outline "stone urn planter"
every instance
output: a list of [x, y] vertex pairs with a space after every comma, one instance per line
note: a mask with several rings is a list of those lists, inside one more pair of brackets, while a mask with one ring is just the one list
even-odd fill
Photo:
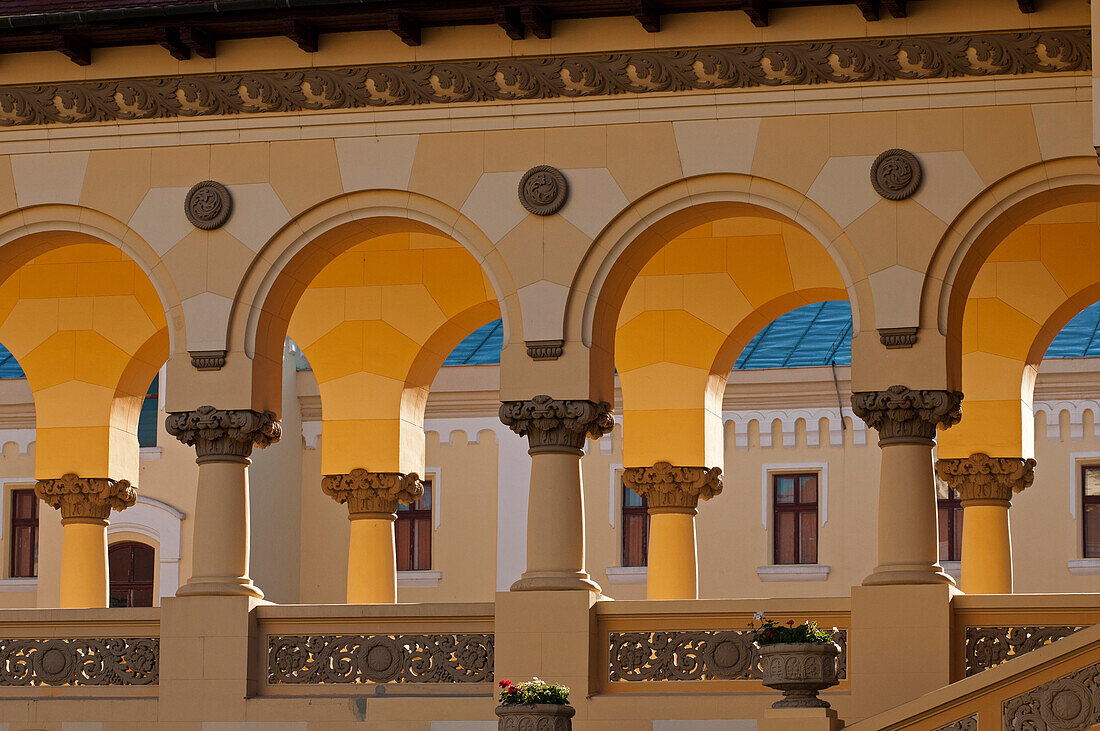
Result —
[[544, 704], [530, 704], [526, 705], [515, 705], [499, 706], [494, 710], [499, 719], [498, 724], [498, 731], [571, 731], [572, 727], [571, 719], [575, 714], [575, 709], [570, 705]]
[[783, 692], [784, 698], [772, 704], [772, 708], [830, 708], [829, 703], [817, 697], [819, 691], [838, 684], [838, 660], [840, 649], [835, 643], [820, 644], [814, 643], [780, 643], [758, 646], [763, 685]]

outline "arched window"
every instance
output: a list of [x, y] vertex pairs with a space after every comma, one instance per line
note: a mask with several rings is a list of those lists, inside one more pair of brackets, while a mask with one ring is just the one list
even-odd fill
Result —
[[155, 550], [148, 545], [136, 542], [124, 542], [111, 545], [108, 551], [110, 578], [110, 607], [153, 607], [153, 594]]

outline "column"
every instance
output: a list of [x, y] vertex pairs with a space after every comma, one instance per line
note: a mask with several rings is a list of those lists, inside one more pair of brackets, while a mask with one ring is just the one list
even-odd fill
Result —
[[323, 492], [342, 504], [347, 502], [351, 524], [347, 582], [347, 604], [395, 603], [397, 595], [397, 576], [394, 525], [398, 504], [411, 504], [423, 495], [424, 487], [417, 473], [371, 472], [357, 467], [349, 473], [324, 476], [322, 483]]
[[624, 469], [623, 480], [625, 485], [648, 500], [650, 520], [647, 580], [647, 599], [698, 599], [697, 558], [695, 519], [700, 498], [708, 500], [722, 491], [721, 468], [675, 466], [662, 460], [651, 467], [637, 467]]
[[529, 400], [503, 402], [498, 413], [501, 421], [519, 435], [527, 437], [532, 463], [527, 526], [527, 571], [511, 586], [511, 591], [585, 589], [599, 594], [600, 588], [585, 571], [584, 511], [580, 462], [587, 437], [598, 438], [611, 431], [614, 425], [610, 404], [581, 400], [559, 400], [540, 394]]
[[1009, 510], [1012, 493], [1021, 492], [1033, 483], [1036, 460], [1017, 457], [995, 458], [983, 453], [976, 453], [967, 458], [938, 459], [935, 473], [959, 494], [963, 511], [962, 561], [961, 590], [974, 594], [1012, 594], [1012, 566]]
[[262, 598], [263, 594], [249, 578], [249, 506], [248, 469], [253, 446], [265, 447], [281, 438], [281, 426], [274, 413], [248, 410], [220, 410], [210, 406], [202, 406], [196, 410], [169, 414], [166, 420], [166, 430], [185, 444], [195, 447], [199, 468], [193, 536], [192, 576], [177, 592], [177, 596], [218, 595], [243, 595]]
[[960, 421], [962, 396], [959, 392], [935, 390], [913, 390], [896, 384], [883, 391], [853, 393], [852, 410], [870, 426], [878, 430], [881, 453], [878, 522], [878, 565], [862, 584], [875, 585], [955, 583], [938, 565], [937, 515], [932, 456], [937, 427], [948, 428]]
[[111, 509], [122, 510], [135, 504], [137, 495], [135, 490], [128, 481], [105, 478], [81, 478], [71, 472], [58, 479], [43, 479], [36, 482], [35, 489], [36, 495], [47, 504], [61, 511], [63, 530], [60, 600], [61, 608], [104, 608], [108, 606], [109, 584], [106, 529]]

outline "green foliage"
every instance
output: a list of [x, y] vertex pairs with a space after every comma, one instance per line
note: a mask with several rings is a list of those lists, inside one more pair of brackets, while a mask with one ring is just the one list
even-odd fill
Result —
[[549, 704], [554, 705], [568, 705], [568, 699], [570, 690], [567, 686], [549, 684], [536, 677], [533, 680], [514, 685], [511, 680], [501, 680], [498, 684], [501, 689], [499, 693], [499, 703], [504, 706], [517, 705]]
[[762, 646], [791, 643], [830, 644], [833, 640], [830, 632], [820, 629], [814, 621], [807, 621], [801, 624], [795, 624], [795, 620], [789, 620], [784, 624], [766, 618], [762, 612], [758, 612], [754, 618], [759, 624], [755, 622], [749, 624], [755, 631], [753, 637], [757, 645]]

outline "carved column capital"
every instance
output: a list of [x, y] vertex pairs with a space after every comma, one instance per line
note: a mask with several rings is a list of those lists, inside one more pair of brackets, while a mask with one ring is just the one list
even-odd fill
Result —
[[939, 390], [912, 390], [902, 385], [894, 385], [883, 391], [858, 392], [853, 394], [851, 400], [853, 412], [869, 425], [879, 431], [879, 442], [908, 443], [934, 440], [937, 428], [948, 428], [961, 420], [961, 405], [963, 397], [962, 392]]
[[424, 484], [416, 473], [372, 472], [357, 467], [349, 473], [328, 475], [322, 479], [322, 491], [340, 504], [347, 503], [351, 517], [371, 513], [396, 513], [399, 504], [412, 504], [424, 494]]
[[958, 492], [962, 503], [978, 501], [1008, 505], [1013, 493], [1021, 492], [1033, 483], [1036, 460], [1016, 457], [1008, 458], [995, 458], [983, 453], [976, 453], [967, 458], [938, 459], [935, 466], [936, 474], [954, 490]]
[[207, 405], [192, 411], [176, 412], [168, 415], [165, 422], [166, 430], [182, 442], [195, 447], [198, 458], [219, 456], [242, 458], [249, 457], [254, 446], [266, 447], [281, 438], [281, 424], [272, 411], [259, 412], [251, 410], [220, 410]]
[[639, 495], [648, 498], [649, 508], [682, 508], [695, 509], [700, 499], [707, 500], [722, 492], [721, 468], [716, 468], [675, 466], [666, 461], [661, 461], [650, 467], [637, 467], [624, 469], [623, 483]]
[[127, 480], [115, 480], [107, 478], [82, 478], [73, 473], [67, 473], [60, 478], [37, 480], [34, 490], [37, 496], [50, 506], [60, 510], [63, 520], [87, 520], [106, 521], [112, 509], [120, 511], [136, 504], [137, 492]]
[[538, 395], [529, 400], [503, 402], [499, 411], [499, 419], [517, 434], [528, 438], [530, 448], [551, 447], [565, 447], [582, 450], [587, 437], [598, 438], [611, 431], [614, 425], [611, 406], [606, 402], [595, 402], [584, 400], [558, 400], [546, 395]]

